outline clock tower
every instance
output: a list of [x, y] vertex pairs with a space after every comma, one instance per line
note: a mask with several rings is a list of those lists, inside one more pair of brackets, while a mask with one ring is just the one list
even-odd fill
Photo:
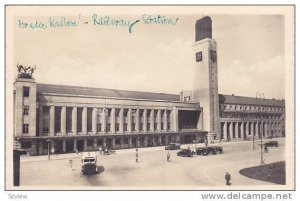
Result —
[[202, 122], [199, 121], [198, 125], [198, 129], [209, 132], [207, 134], [208, 141], [220, 138], [220, 131], [219, 108], [218, 84], [217, 45], [216, 41], [212, 38], [212, 22], [211, 17], [207, 16], [197, 21], [195, 27], [195, 44], [194, 42], [193, 47], [195, 58], [194, 62], [193, 95], [193, 100], [200, 102], [200, 106], [203, 108], [203, 114]]

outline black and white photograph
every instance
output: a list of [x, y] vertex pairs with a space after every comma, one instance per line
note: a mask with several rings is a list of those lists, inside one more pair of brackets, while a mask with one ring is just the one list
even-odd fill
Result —
[[5, 165], [5, 190], [192, 190], [295, 190], [294, 74], [294, 7], [290, 5], [274, 6], [194, 6], [100, 5], [5, 5], [5, 116], [6, 120], [5, 145], [6, 156]]

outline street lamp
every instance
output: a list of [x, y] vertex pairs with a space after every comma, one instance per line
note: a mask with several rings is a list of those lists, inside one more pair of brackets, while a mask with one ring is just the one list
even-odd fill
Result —
[[48, 160], [50, 160], [50, 145], [51, 139], [50, 141], [49, 136], [47, 140], [48, 146]]
[[[263, 149], [262, 134], [262, 127], [263, 123], [262, 116], [262, 104], [260, 104], [260, 117], [261, 121], [260, 130], [261, 146], [261, 165], [265, 164], [264, 163], [263, 156]], [[256, 94], [256, 98], [264, 99], [265, 98], [264, 93], [257, 92]]]

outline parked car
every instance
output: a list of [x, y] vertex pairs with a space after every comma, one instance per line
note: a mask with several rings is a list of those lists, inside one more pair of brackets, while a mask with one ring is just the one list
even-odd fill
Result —
[[84, 153], [82, 154], [81, 165], [81, 170], [83, 174], [93, 174], [97, 173], [97, 157], [95, 153], [86, 152], [88, 153]]
[[204, 156], [212, 154], [214, 155], [219, 154], [221, 154], [225, 153], [223, 151], [223, 147], [219, 146], [210, 146], [208, 147], [197, 148], [196, 150], [196, 154], [199, 155], [204, 155]]
[[204, 147], [206, 148], [197, 148], [196, 150], [196, 154], [199, 155], [203, 155], [204, 156], [209, 155], [209, 152], [208, 148]]
[[192, 157], [194, 153], [189, 149], [181, 149], [178, 153], [177, 151], [177, 156], [190, 157]]
[[166, 146], [165, 149], [166, 150], [176, 150], [180, 149], [180, 143], [168, 143], [170, 144]]
[[265, 142], [265, 146], [270, 147], [278, 147], [278, 141], [270, 141], [266, 143]]
[[219, 146], [215, 146], [215, 148], [217, 152], [217, 153], [222, 154], [224, 153], [223, 148], [224, 147]]
[[209, 154], [211, 154], [216, 155], [218, 152], [216, 147], [212, 146], [208, 147], [207, 147]]

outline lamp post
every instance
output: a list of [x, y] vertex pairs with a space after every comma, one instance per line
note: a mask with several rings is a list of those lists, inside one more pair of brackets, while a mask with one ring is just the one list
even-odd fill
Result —
[[[260, 111], [260, 119], [261, 121], [260, 130], [261, 146], [261, 165], [265, 164], [264, 163], [263, 156], [263, 149], [262, 134], [262, 124], [263, 126], [262, 117], [262, 104], [259, 105]], [[264, 99], [265, 98], [264, 93], [257, 92], [256, 94], [256, 98]]]
[[48, 146], [48, 160], [50, 160], [50, 145], [51, 139], [50, 141], [49, 136], [47, 140]]

